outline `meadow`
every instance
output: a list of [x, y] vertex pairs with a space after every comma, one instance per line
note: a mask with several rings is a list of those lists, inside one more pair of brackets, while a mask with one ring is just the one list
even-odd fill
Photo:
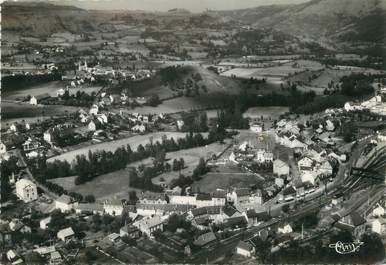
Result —
[[98, 150], [115, 151], [118, 147], [125, 146], [128, 144], [131, 146], [132, 150], [136, 150], [140, 144], [144, 145], [148, 144], [151, 138], [153, 139], [153, 142], [159, 141], [161, 142], [163, 136], [166, 135], [168, 139], [173, 137], [176, 141], [176, 139], [185, 137], [186, 133], [176, 132], [158, 132], [142, 135], [138, 135], [131, 137], [117, 140], [113, 141], [105, 142], [89, 146], [87, 146], [61, 154], [62, 155], [52, 157], [47, 160], [49, 162], [56, 160], [67, 161], [70, 163], [75, 159], [77, 155], [87, 155], [89, 151], [94, 152]]

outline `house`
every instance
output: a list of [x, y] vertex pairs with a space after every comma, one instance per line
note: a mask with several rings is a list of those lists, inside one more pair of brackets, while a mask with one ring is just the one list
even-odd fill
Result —
[[197, 238], [193, 243], [194, 245], [202, 247], [214, 241], [216, 241], [216, 237], [214, 233], [213, 232], [210, 232], [203, 234], [198, 237]]
[[25, 179], [21, 179], [16, 182], [16, 193], [17, 197], [25, 202], [30, 202], [35, 200], [38, 198], [37, 187], [32, 181]]
[[273, 163], [273, 173], [278, 176], [284, 176], [289, 175], [289, 169], [290, 171], [288, 164], [283, 161], [279, 159], [275, 159]]
[[385, 215], [385, 211], [384, 207], [382, 207], [379, 203], [377, 207], [373, 209], [372, 213], [373, 217], [381, 217]]
[[134, 239], [138, 239], [140, 236], [140, 230], [136, 227], [132, 225], [124, 225], [120, 230], [120, 236], [123, 237], [127, 236], [128, 237]]
[[118, 200], [106, 200], [103, 205], [104, 210], [107, 214], [115, 216], [122, 215], [123, 209], [123, 205], [122, 201]]
[[211, 195], [209, 194], [208, 194], [201, 193], [196, 195], [196, 205], [198, 208], [202, 207], [213, 206], [213, 203]]
[[196, 205], [196, 196], [192, 196], [176, 195], [170, 195], [169, 198], [169, 203], [172, 204], [190, 205]]
[[281, 227], [278, 227], [278, 233], [287, 234], [292, 233], [293, 231], [292, 227], [288, 224], [285, 225]]
[[248, 222], [249, 226], [254, 226], [259, 224], [262, 222], [268, 221], [271, 218], [269, 214], [265, 211], [258, 212], [254, 209], [249, 209], [248, 211], [247, 209], [246, 215], [248, 219]]
[[316, 177], [314, 172], [312, 171], [308, 171], [308, 170], [306, 171], [302, 171], [300, 176], [301, 178], [302, 183], [309, 183], [313, 185], [315, 184], [315, 181]]
[[250, 195], [249, 198], [249, 204], [256, 205], [261, 205], [263, 202], [262, 194], [261, 190], [257, 190], [257, 191]]
[[[88, 125], [88, 130], [91, 131], [96, 131], [97, 129], [97, 123], [92, 120]], [[99, 122], [98, 123], [99, 125]]]
[[224, 206], [226, 203], [226, 192], [223, 190], [216, 190], [211, 194], [212, 200], [212, 205], [215, 206]]
[[136, 125], [130, 129], [133, 130], [131, 131], [142, 133], [146, 131], [146, 127], [142, 124], [138, 124]]
[[263, 126], [259, 124], [251, 124], [250, 126], [250, 130], [253, 132], [257, 133], [261, 133], [263, 130]]
[[282, 178], [277, 178], [279, 177], [275, 178], [275, 185], [276, 185], [280, 188], [282, 188], [284, 185], [284, 179]]
[[133, 226], [137, 227], [142, 233], [147, 235], [148, 236], [152, 236], [153, 233], [158, 230], [163, 231], [164, 223], [164, 218], [160, 216], [155, 216], [153, 217], [147, 217], [133, 223]]
[[95, 104], [90, 108], [89, 113], [91, 115], [97, 115], [99, 111], [99, 109], [98, 105]]
[[236, 254], [240, 255], [247, 258], [251, 258], [255, 253], [255, 249], [253, 245], [247, 242], [241, 241], [240, 241], [236, 247]]
[[62, 89], [64, 88], [59, 88], [61, 89], [58, 89], [56, 95], [57, 93], [57, 97], [60, 97], [64, 95], [66, 91], [67, 90]]
[[249, 203], [250, 191], [248, 188], [237, 188], [239, 189], [234, 189], [234, 191], [229, 195], [228, 196], [230, 200], [231, 201], [235, 204], [234, 205], [240, 204]]
[[7, 152], [7, 148], [5, 144], [1, 142], [0, 143], [0, 153], [1, 155], [6, 153]]
[[55, 265], [62, 264], [63, 259], [62, 258], [61, 254], [57, 251], [53, 251], [55, 252], [50, 253], [50, 257], [49, 262], [51, 265]]
[[21, 257], [16, 251], [11, 249], [12, 250], [7, 251], [6, 256], [9, 262], [11, 262], [12, 265], [20, 264], [24, 262], [23, 261]]
[[17, 219], [13, 219], [9, 224], [9, 226], [10, 230], [15, 232], [16, 231], [23, 233], [29, 233], [31, 232], [31, 228], [28, 226], [24, 224], [24, 223]]
[[40, 223], [40, 228], [44, 230], [47, 229], [48, 225], [51, 221], [52, 217], [51, 219], [51, 216], [48, 217], [43, 219], [41, 219], [39, 223]]
[[177, 123], [177, 129], [180, 130], [181, 130], [184, 125], [184, 121], [182, 120], [177, 120], [176, 125]]
[[273, 153], [271, 152], [267, 152], [267, 151], [263, 149], [259, 149], [256, 154], [256, 158], [255, 159], [258, 163], [262, 163], [271, 162], [273, 161]]
[[333, 172], [333, 169], [329, 161], [324, 161], [324, 162], [318, 165], [316, 169], [318, 176], [331, 176]]
[[120, 238], [120, 234], [116, 233], [111, 233], [113, 234], [110, 234], [107, 236], [108, 240], [114, 243], [117, 243], [118, 242]]
[[70, 227], [63, 229], [58, 231], [57, 234], [57, 238], [65, 242], [67, 242], [73, 239], [75, 234], [72, 228]]
[[366, 219], [363, 218], [358, 212], [354, 211], [349, 215], [342, 217], [335, 225], [338, 229], [343, 230], [350, 231], [354, 236], [358, 238], [365, 232], [366, 226]]
[[74, 202], [73, 198], [67, 195], [63, 194], [60, 197], [55, 200], [55, 209], [60, 209], [61, 212], [65, 212], [69, 211], [73, 208], [74, 204]]
[[326, 123], [326, 130], [329, 131], [333, 131], [335, 130], [335, 126], [334, 123], [329, 120], [327, 120]]
[[142, 204], [167, 204], [166, 195], [162, 193], [156, 193], [148, 191], [145, 192], [140, 194], [139, 198], [139, 202]]
[[28, 138], [22, 145], [24, 151], [27, 152], [35, 150], [39, 148], [40, 147], [40, 143], [37, 141], [30, 138]]
[[386, 220], [383, 218], [379, 218], [372, 220], [371, 224], [371, 228], [372, 232], [376, 233], [380, 235], [384, 235], [384, 233], [386, 230]]
[[307, 157], [303, 157], [302, 159], [298, 161], [298, 166], [300, 170], [311, 170], [313, 168], [313, 164], [314, 162], [311, 158]]
[[102, 204], [92, 203], [80, 203], [74, 206], [74, 208], [75, 212], [79, 214], [82, 213], [89, 213], [102, 215], [104, 213], [104, 209]]
[[29, 104], [33, 105], [37, 105], [38, 103], [38, 102], [35, 96], [32, 96], [29, 101]]

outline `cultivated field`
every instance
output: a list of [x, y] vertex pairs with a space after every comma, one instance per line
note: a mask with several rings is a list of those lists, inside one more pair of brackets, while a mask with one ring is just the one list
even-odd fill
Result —
[[182, 137], [185, 137], [186, 133], [174, 132], [157, 132], [153, 133], [144, 135], [138, 135], [133, 137], [107, 142], [97, 144], [85, 147], [65, 153], [48, 159], [48, 162], [56, 160], [67, 161], [71, 163], [74, 158], [78, 155], [87, 155], [89, 151], [95, 152], [96, 150], [114, 151], [119, 147], [129, 144], [134, 151], [140, 144], [145, 145], [149, 143], [150, 138], [152, 138], [154, 142], [161, 141], [163, 136], [165, 135], [169, 138], [173, 137], [175, 140]]
[[276, 66], [278, 67], [255, 68], [235, 68], [220, 74], [228, 77], [235, 76], [239, 78], [243, 78], [248, 79], [252, 77], [258, 79], [266, 78], [268, 82], [269, 81], [275, 83], [280, 82], [282, 78], [289, 76], [289, 75], [304, 71], [303, 69], [298, 68], [294, 68], [291, 66]]

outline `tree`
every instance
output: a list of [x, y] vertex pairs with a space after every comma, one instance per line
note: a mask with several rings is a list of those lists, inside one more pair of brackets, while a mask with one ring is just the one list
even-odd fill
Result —
[[88, 195], [85, 197], [85, 201], [88, 203], [94, 203], [95, 202], [95, 198], [94, 195]]

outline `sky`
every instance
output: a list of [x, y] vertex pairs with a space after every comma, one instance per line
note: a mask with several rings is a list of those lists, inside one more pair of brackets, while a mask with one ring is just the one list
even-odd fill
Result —
[[[64, 4], [71, 5], [86, 9], [92, 9], [129, 10], [163, 11], [166, 11], [175, 8], [183, 8], [193, 12], [201, 12], [207, 9], [218, 10], [225, 10], [240, 9], [261, 6], [261, 5], [284, 4], [295, 4], [310, 1], [308, 0], [52, 0], [52, 2], [62, 5]], [[32, 1], [34, 0], [27, 0]]]

